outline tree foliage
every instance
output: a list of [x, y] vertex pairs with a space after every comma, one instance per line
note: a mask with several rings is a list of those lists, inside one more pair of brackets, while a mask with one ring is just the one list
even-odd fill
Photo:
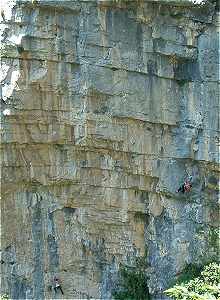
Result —
[[179, 284], [177, 284], [173, 287], [165, 291], [165, 294], [176, 300], [220, 300], [220, 264], [215, 263], [211, 263], [205, 267], [199, 276], [187, 282], [183, 282]]
[[137, 258], [133, 266], [121, 266], [120, 270], [119, 271], [119, 283], [118, 290], [113, 293], [114, 299], [121, 300], [149, 300], [150, 298], [147, 282], [148, 276], [147, 278], [146, 271], [146, 263], [144, 258]]
[[0, 295], [0, 300], [9, 300], [9, 296], [5, 294], [4, 293], [1, 297]]

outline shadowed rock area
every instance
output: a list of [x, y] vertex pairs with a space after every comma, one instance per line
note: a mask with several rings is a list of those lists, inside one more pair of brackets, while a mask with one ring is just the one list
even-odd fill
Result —
[[[146, 256], [149, 291], [153, 300], [166, 299], [163, 292], [189, 264], [203, 265], [210, 261], [218, 259], [218, 241], [212, 232], [219, 228], [219, 85], [219, 12], [215, 1], [206, 1], [202, 4], [185, 1], [152, 0], [114, 1], [95, 0], [57, 1], [16, 1], [4, 0], [1, 9], [1, 73], [1, 227], [1, 294], [7, 294], [13, 299], [113, 299], [113, 292], [117, 286], [119, 265], [132, 263], [133, 258]], [[192, 175], [192, 189], [186, 194], [175, 192], [188, 176]], [[64, 296], [53, 291], [54, 275], [61, 279]]]

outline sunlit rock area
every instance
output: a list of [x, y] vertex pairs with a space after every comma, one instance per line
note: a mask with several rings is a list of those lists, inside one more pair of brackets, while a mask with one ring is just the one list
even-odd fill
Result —
[[[98, 299], [107, 300], [114, 299], [115, 291], [120, 290], [119, 277], [121, 266], [128, 265], [132, 266], [137, 258], [144, 259], [144, 271], [147, 276], [146, 284], [152, 300], [168, 299], [164, 294], [164, 290], [170, 287], [188, 265], [202, 266], [208, 262], [219, 260], [217, 232], [219, 225], [219, 33], [219, 9], [217, 1], [161, 0], [114, 0], [36, 1], [2, 0], [1, 5], [1, 47], [0, 95], [1, 99], [1, 294], [7, 294], [10, 299]], [[188, 192], [176, 192], [190, 176], [192, 186]], [[54, 288], [54, 277], [59, 278], [64, 295]]]

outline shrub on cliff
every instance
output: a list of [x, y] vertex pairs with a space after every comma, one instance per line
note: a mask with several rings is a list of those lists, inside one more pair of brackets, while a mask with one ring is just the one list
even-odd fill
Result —
[[0, 300], [9, 300], [9, 296], [5, 294], [1, 296], [0, 295]]
[[135, 262], [132, 266], [121, 266], [121, 267], [119, 271], [119, 279], [118, 290], [113, 293], [114, 299], [121, 300], [149, 300], [150, 298], [147, 282], [146, 267], [145, 257], [141, 258], [137, 258]]
[[214, 263], [210, 263], [212, 264], [207, 265], [204, 269], [199, 276], [189, 281], [178, 284], [171, 288], [165, 291], [165, 294], [176, 300], [220, 300], [220, 264]]

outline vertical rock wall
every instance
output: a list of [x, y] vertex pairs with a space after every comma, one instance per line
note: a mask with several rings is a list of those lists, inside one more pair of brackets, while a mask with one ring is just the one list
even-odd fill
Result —
[[[111, 293], [117, 282], [119, 263], [130, 263], [134, 257], [147, 255], [149, 280], [148, 285], [154, 299], [159, 299], [162, 292], [179, 273], [190, 263], [202, 264], [218, 257], [218, 243], [215, 233], [218, 226], [218, 186], [219, 182], [218, 163], [219, 98], [218, 93], [218, 12], [214, 3], [208, 2], [202, 6], [176, 1], [42, 1], [4, 1], [1, 17], [2, 44], [1, 49], [1, 151], [2, 157], [1, 176], [1, 225], [2, 229], [1, 248], [2, 254], [1, 263], [2, 293], [7, 293], [14, 299], [49, 299], [58, 297], [52, 288], [52, 279], [56, 274], [61, 280], [66, 299], [112, 299]], [[176, 190], [189, 173], [193, 176], [193, 190], [187, 194], [177, 194]]]

